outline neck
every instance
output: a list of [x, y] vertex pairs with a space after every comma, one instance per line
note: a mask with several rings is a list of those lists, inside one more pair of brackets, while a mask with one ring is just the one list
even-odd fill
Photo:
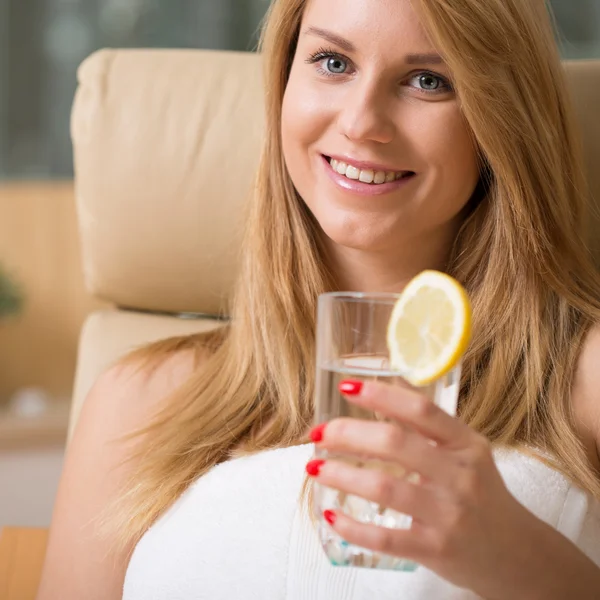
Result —
[[337, 289], [341, 291], [373, 292], [401, 292], [410, 279], [425, 269], [446, 270], [450, 253], [457, 233], [454, 228], [442, 236], [438, 230], [417, 238], [409, 239], [390, 248], [374, 251], [341, 246], [329, 240], [326, 244], [332, 269], [336, 275]]

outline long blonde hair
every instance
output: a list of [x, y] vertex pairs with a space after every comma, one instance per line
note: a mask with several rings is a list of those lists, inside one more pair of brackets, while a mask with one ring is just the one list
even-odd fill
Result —
[[[465, 359], [459, 411], [464, 420], [495, 443], [541, 450], [554, 458], [555, 465], [576, 483], [600, 498], [600, 484], [577, 435], [569, 398], [575, 369], [585, 335], [600, 316], [600, 282], [581, 234], [587, 217], [587, 196], [580, 149], [551, 24], [542, 2], [527, 0], [412, 0], [434, 42], [452, 71], [461, 108], [481, 152], [483, 196], [467, 218], [457, 238], [448, 269], [469, 291], [474, 309], [474, 338]], [[111, 519], [123, 543], [136, 541], [193, 481], [232, 456], [303, 443], [313, 415], [315, 312], [317, 295], [335, 288], [335, 279], [327, 269], [318, 225], [293, 187], [284, 162], [280, 133], [282, 101], [297, 41], [306, 0], [274, 0], [261, 38], [265, 63], [267, 132], [245, 240], [245, 256], [232, 303], [230, 323], [213, 333], [169, 340], [144, 348], [126, 359], [148, 365], [187, 348], [208, 355], [190, 379], [170, 397], [166, 408], [147, 429], [136, 455], [140, 464]]]

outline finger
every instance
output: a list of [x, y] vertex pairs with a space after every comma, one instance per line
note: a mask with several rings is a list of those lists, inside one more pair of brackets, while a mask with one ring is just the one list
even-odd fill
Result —
[[442, 447], [433, 445], [428, 439], [418, 432], [394, 423], [386, 423], [345, 418], [340, 418], [329, 422], [322, 431], [322, 437], [317, 447], [330, 453], [375, 458], [399, 465], [409, 472], [416, 472], [435, 484], [444, 485], [451, 483], [456, 474], [456, 461]]
[[340, 389], [345, 396], [347, 400], [368, 410], [382, 414], [403, 424], [407, 424], [416, 429], [429, 438], [443, 444], [461, 447], [469, 443], [472, 432], [464, 423], [448, 414], [437, 406], [428, 398], [421, 393], [402, 386], [386, 384], [374, 381], [368, 381], [358, 385], [354, 384], [350, 392], [344, 392], [344, 382], [340, 385]]
[[359, 468], [340, 461], [328, 460], [323, 463], [316, 469], [307, 468], [319, 483], [334, 489], [357, 496], [403, 514], [409, 515], [418, 520], [429, 524], [437, 522], [443, 510], [440, 502], [432, 492], [417, 484], [411, 482], [405, 478], [399, 478], [390, 473], [379, 469]]
[[380, 553], [420, 562], [422, 557], [426, 556], [427, 548], [427, 537], [424, 533], [424, 529], [414, 525], [411, 529], [393, 529], [359, 522], [340, 511], [328, 511], [328, 519], [332, 528], [342, 539], [351, 544]]

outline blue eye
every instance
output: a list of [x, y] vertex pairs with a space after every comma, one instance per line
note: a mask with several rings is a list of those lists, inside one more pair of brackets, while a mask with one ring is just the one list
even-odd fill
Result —
[[431, 93], [439, 93], [451, 91], [452, 87], [446, 79], [440, 76], [427, 72], [419, 73], [413, 76], [409, 80], [409, 82], [420, 91]]
[[341, 74], [345, 73], [348, 67], [347, 62], [341, 58], [336, 56], [331, 56], [326, 60], [325, 67], [328, 71], [334, 74]]
[[319, 74], [326, 76], [346, 75], [350, 73], [352, 69], [350, 60], [334, 51], [325, 49], [321, 49], [304, 61], [308, 64], [317, 64], [318, 66], [317, 70]]

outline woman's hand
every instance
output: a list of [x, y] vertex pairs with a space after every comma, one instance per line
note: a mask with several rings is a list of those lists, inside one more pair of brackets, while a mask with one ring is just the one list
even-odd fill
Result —
[[336, 419], [314, 430], [312, 436], [319, 448], [330, 452], [385, 460], [402, 466], [410, 473], [420, 473], [420, 483], [415, 483], [378, 470], [360, 468], [338, 461], [313, 461], [307, 470], [322, 484], [378, 503], [413, 517], [411, 530], [391, 529], [360, 523], [340, 512], [326, 515], [335, 531], [348, 542], [380, 552], [416, 561], [458, 586], [468, 588], [486, 598], [537, 598], [544, 579], [548, 582], [548, 569], [565, 569], [565, 564], [549, 564], [546, 547], [570, 543], [524, 508], [508, 491], [496, 467], [489, 442], [459, 420], [450, 416], [413, 388], [370, 382], [345, 382], [339, 387], [351, 403], [389, 418], [392, 422], [364, 421], [348, 418]]

